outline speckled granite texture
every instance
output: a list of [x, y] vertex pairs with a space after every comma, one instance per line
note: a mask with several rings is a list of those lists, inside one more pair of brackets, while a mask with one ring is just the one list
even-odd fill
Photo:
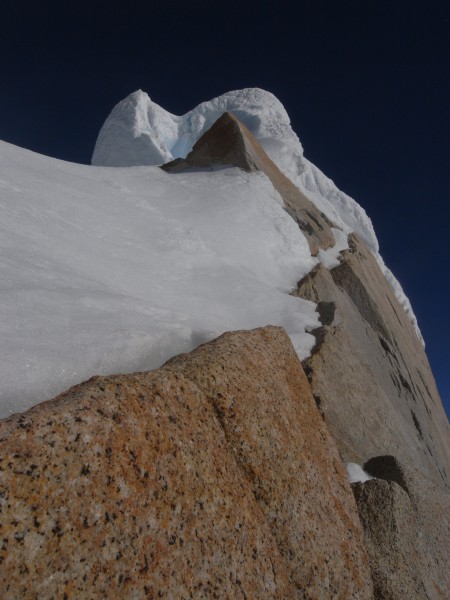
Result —
[[374, 479], [361, 483], [352, 484], [364, 532], [365, 544], [369, 554], [376, 600], [425, 600], [429, 598], [422, 582], [420, 564], [420, 556], [416, 546], [413, 512], [408, 494], [397, 482], [380, 479]]
[[[383, 458], [390, 457], [408, 481], [407, 490], [412, 508], [417, 547], [421, 558], [414, 568], [419, 569], [428, 600], [449, 600], [450, 593], [450, 428], [425, 352], [408, 317], [394, 295], [375, 259], [361, 240], [353, 233], [349, 238], [350, 249], [343, 253], [343, 263], [330, 271], [321, 266], [307, 275], [299, 284], [298, 296], [317, 302], [323, 326], [315, 332], [317, 342], [315, 351], [303, 364], [314, 394], [344, 461], [364, 465], [367, 471], [378, 478], [397, 481], [390, 476], [387, 462], [382, 469]], [[408, 597], [400, 594], [398, 600]]]
[[301, 366], [284, 330], [269, 326], [262, 329], [227, 334], [149, 373], [93, 378], [53, 400], [0, 422], [0, 595], [2, 599], [164, 598], [331, 599], [372, 598], [371, 578], [355, 502], [335, 446], [316, 407]]

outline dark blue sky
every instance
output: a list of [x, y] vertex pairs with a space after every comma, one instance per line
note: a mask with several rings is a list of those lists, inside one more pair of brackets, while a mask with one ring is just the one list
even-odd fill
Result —
[[107, 1], [73, 2], [2, 0], [0, 12], [0, 139], [52, 156], [76, 162], [89, 163], [98, 131], [114, 104], [139, 87], [170, 112], [182, 115], [200, 102], [232, 89], [257, 86], [271, 91], [283, 102], [305, 149], [305, 155], [364, 207], [373, 221], [385, 261], [398, 277], [413, 305], [427, 345], [427, 352], [446, 407], [450, 414], [449, 208], [450, 76], [450, 5], [449, 1], [322, 1], [196, 2]]

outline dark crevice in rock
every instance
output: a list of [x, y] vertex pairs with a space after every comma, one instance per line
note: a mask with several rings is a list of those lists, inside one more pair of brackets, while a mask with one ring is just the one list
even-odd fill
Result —
[[426, 383], [425, 382], [420, 370], [416, 369], [417, 373], [418, 373], [424, 387], [428, 395], [433, 402], [434, 405], [434, 400], [432, 395]]
[[392, 355], [392, 351], [389, 344], [388, 343], [380, 334], [379, 336], [379, 340], [382, 347], [385, 351], [387, 353], [391, 355]]
[[397, 390], [400, 391], [401, 389], [401, 385], [400, 383], [395, 376], [394, 372], [392, 371], [390, 371], [390, 376], [393, 383]]
[[391, 364], [392, 364], [397, 371], [400, 369], [400, 363], [397, 357], [397, 353], [398, 352], [394, 351], [389, 355], [389, 360]]
[[414, 397], [413, 391], [412, 391], [411, 387], [408, 382], [399, 370], [398, 374], [402, 385], [410, 394], [410, 395]]
[[310, 357], [309, 357], [303, 361], [302, 362], [302, 367], [307, 378], [309, 383], [311, 383], [312, 382], [313, 372], [311, 365]]
[[319, 219], [314, 216], [311, 211], [305, 210], [305, 212], [311, 220], [315, 221], [314, 222], [320, 230], [323, 230], [323, 226]]
[[424, 404], [424, 405], [428, 413], [428, 409], [425, 403], [426, 401], [421, 389], [419, 387], [415, 386], [415, 388], [420, 396]]
[[312, 350], [311, 354], [317, 353], [324, 342], [326, 335], [326, 328], [324, 327], [320, 327], [310, 332], [314, 335], [316, 341], [315, 345]]
[[403, 375], [400, 369], [400, 366], [396, 357], [393, 353], [389, 358], [394, 358], [397, 364], [391, 372], [390, 371], [391, 378], [395, 386], [399, 393], [407, 393], [416, 404], [417, 398], [409, 383]]
[[390, 455], [383, 456], [378, 456], [372, 458], [364, 464], [364, 470], [375, 478], [382, 479], [395, 482], [403, 488], [409, 495], [409, 491], [403, 468], [396, 458]]
[[332, 326], [335, 316], [336, 306], [335, 302], [319, 301], [317, 305], [317, 311], [319, 315], [319, 319], [322, 325]]
[[397, 312], [396, 312], [395, 308], [390, 299], [388, 295], [386, 293], [386, 297], [400, 325], [403, 327], [403, 324], [399, 317]]
[[295, 220], [301, 230], [311, 236], [315, 233], [313, 228], [309, 222], [309, 221], [302, 219], [295, 214], [291, 211], [285, 208], [286, 212]]
[[[225, 413], [223, 409], [215, 402], [208, 398], [208, 400], [210, 403], [212, 407], [214, 413], [221, 427], [224, 432], [225, 438], [227, 438], [227, 434], [225, 426]], [[202, 391], [204, 393], [205, 393], [203, 389]]]
[[315, 344], [311, 351], [311, 356], [318, 352], [321, 347], [325, 341], [326, 335], [329, 330], [328, 326], [321, 326], [309, 332], [315, 337]]
[[317, 408], [319, 411], [323, 419], [325, 420], [325, 415], [324, 411], [322, 407], [322, 403], [320, 395], [314, 394], [313, 395]]
[[418, 389], [414, 382], [414, 378], [412, 376], [407, 363], [401, 353], [399, 353], [399, 355], [402, 361], [404, 368], [406, 371], [408, 375], [409, 379], [409, 384], [407, 385], [410, 385], [411, 393], [413, 393], [411, 386], [416, 390]]
[[415, 427], [418, 432], [420, 438], [423, 439], [423, 433], [419, 422], [414, 411], [411, 410], [411, 413]]
[[330, 228], [333, 227], [338, 229], [340, 230], [342, 229], [335, 224], [322, 212], [320, 212], [320, 216]]
[[[318, 294], [317, 290], [313, 286], [313, 282], [316, 275], [321, 266], [320, 262], [306, 275], [301, 279], [297, 283], [297, 289], [293, 290], [292, 295], [317, 302], [319, 301]], [[300, 291], [307, 283], [311, 283], [312, 291], [314, 295], [314, 301], [311, 294], [307, 294], [305, 290]]]

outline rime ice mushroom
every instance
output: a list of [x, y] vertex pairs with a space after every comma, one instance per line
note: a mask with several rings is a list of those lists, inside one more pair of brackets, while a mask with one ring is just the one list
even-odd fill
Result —
[[[275, 163], [321, 211], [345, 233], [355, 232], [366, 244], [375, 256], [398, 300], [414, 325], [418, 337], [423, 341], [417, 322], [410, 303], [392, 272], [388, 269], [379, 253], [379, 245], [370, 219], [362, 207], [353, 199], [337, 188], [335, 184], [304, 156], [303, 149], [298, 137], [291, 127], [289, 116], [281, 102], [271, 93], [258, 88], [248, 88], [229, 92], [201, 104], [182, 116], [173, 115], [152, 101], [146, 93], [141, 90], [134, 92], [116, 105], [102, 127], [97, 140], [92, 160], [92, 165], [117, 166], [144, 165], [158, 165], [180, 157], [185, 157], [199, 137], [226, 111], [232, 112], [252, 133]], [[336, 257], [328, 256], [322, 261], [330, 267], [336, 265]]]

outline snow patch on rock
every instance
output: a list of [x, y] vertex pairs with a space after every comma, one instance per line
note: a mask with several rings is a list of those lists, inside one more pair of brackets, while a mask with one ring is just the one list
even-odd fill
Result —
[[347, 475], [350, 483], [366, 482], [374, 478], [364, 471], [362, 467], [358, 464], [349, 462], [344, 465], [346, 469]]

